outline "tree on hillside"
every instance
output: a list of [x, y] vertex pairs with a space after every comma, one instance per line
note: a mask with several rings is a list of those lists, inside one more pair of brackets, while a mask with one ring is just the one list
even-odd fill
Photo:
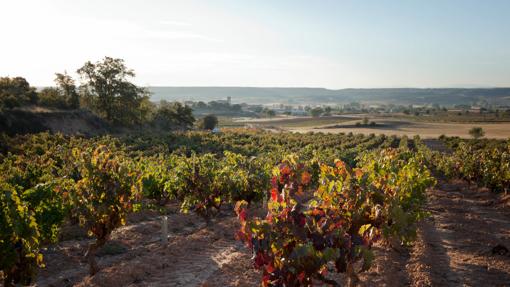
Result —
[[207, 115], [200, 121], [199, 126], [200, 128], [209, 130], [213, 130], [216, 126], [218, 123], [218, 118], [214, 115]]
[[48, 107], [63, 109], [67, 108], [67, 103], [61, 92], [58, 88], [52, 87], [46, 87], [41, 90], [38, 94], [38, 101], [39, 105], [43, 106]]
[[154, 123], [158, 126], [164, 129], [188, 129], [192, 127], [195, 121], [195, 119], [192, 114], [192, 109], [189, 107], [178, 102], [169, 103], [162, 101], [154, 116]]
[[0, 108], [6, 108], [10, 109], [12, 108], [30, 104], [37, 104], [37, 98], [36, 88], [30, 86], [26, 79], [19, 77], [9, 78], [11, 77], [0, 77]]
[[474, 127], [469, 130], [469, 134], [475, 139], [478, 139], [484, 136], [485, 134], [484, 130], [480, 127]]
[[58, 73], [54, 74], [56, 75], [55, 81], [65, 100], [68, 108], [74, 109], [78, 109], [80, 105], [80, 98], [78, 93], [76, 87], [74, 79], [65, 72], [64, 74]]
[[38, 94], [38, 104], [42, 106], [55, 108], [62, 109], [75, 109], [79, 108], [80, 104], [80, 100], [78, 92], [77, 92], [74, 80], [66, 73], [62, 74], [56, 72], [55, 84], [56, 82], [57, 87], [47, 87], [42, 89]]
[[92, 108], [109, 122], [126, 125], [131, 125], [141, 123], [141, 118], [139, 109], [141, 103], [148, 95], [146, 90], [138, 87], [128, 80], [136, 75], [133, 70], [128, 68], [121, 59], [106, 57], [102, 60], [95, 63], [88, 61], [77, 71], [84, 81], [82, 85], [81, 90], [87, 99], [92, 102]]

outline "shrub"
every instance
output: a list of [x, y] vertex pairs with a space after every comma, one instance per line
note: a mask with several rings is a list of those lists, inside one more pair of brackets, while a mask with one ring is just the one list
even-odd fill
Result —
[[474, 127], [469, 130], [469, 134], [475, 139], [478, 139], [484, 136], [485, 135], [485, 131], [480, 127]]
[[200, 128], [208, 130], [212, 130], [217, 126], [218, 122], [218, 118], [214, 115], [206, 115], [201, 121], [199, 125]]

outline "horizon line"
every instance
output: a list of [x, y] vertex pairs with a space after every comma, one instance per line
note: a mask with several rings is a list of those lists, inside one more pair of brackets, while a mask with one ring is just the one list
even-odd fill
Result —
[[174, 86], [170, 85], [166, 86], [162, 85], [145, 85], [142, 87], [149, 88], [250, 88], [273, 89], [315, 89], [338, 90], [360, 90], [383, 89], [419, 89], [423, 90], [432, 89], [510, 89], [510, 85], [508, 86], [490, 86], [468, 87], [459, 86], [453, 87], [380, 87], [360, 88], [356, 88], [352, 87], [348, 88], [328, 88], [324, 87], [302, 86], [209, 86], [211, 85], [203, 86]]

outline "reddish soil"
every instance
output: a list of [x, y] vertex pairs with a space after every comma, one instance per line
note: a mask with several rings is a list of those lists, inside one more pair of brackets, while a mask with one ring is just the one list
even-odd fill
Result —
[[[198, 218], [192, 215], [182, 215], [174, 210], [169, 216], [169, 229], [170, 237], [167, 243], [160, 240], [161, 221], [157, 214], [145, 214], [131, 218], [127, 226], [117, 229], [112, 236], [112, 243], [103, 249], [98, 258], [101, 271], [94, 276], [88, 276], [83, 254], [90, 239], [78, 238], [64, 241], [44, 252], [48, 268], [40, 271], [36, 286], [258, 286], [261, 273], [253, 270], [249, 251], [233, 238], [238, 222], [232, 213], [226, 212], [207, 226]], [[486, 190], [476, 188], [461, 182], [446, 183], [441, 181], [436, 189], [429, 191], [429, 201], [427, 208], [432, 215], [419, 225], [417, 242], [410, 248], [393, 248], [380, 244], [374, 247], [377, 258], [373, 267], [361, 276], [361, 286], [510, 286], [510, 253], [506, 248], [510, 248], [510, 208], [507, 198], [498, 196]]]

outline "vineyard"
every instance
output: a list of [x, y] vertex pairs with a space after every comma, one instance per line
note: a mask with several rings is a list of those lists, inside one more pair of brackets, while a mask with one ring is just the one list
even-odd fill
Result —
[[[435, 141], [442, 148], [433, 148], [419, 137], [411, 138], [380, 135], [271, 133], [258, 130], [232, 129], [219, 133], [193, 131], [151, 135], [109, 136], [91, 138], [44, 133], [11, 137], [0, 134], [0, 275], [4, 286], [36, 284], [40, 286], [196, 286], [234, 286], [389, 285], [457, 285], [467, 279], [448, 277], [427, 269], [422, 265], [448, 265], [455, 270], [455, 259], [444, 263], [444, 256], [454, 254], [452, 250], [419, 253], [419, 247], [431, 239], [432, 219], [448, 226], [468, 219], [475, 225], [474, 217], [493, 216], [494, 237], [482, 236], [490, 245], [476, 257], [489, 258], [499, 273], [489, 272], [484, 282], [503, 286], [510, 281], [510, 245], [509, 209], [507, 193], [510, 188], [510, 142], [498, 140], [466, 140], [455, 138], [441, 138]], [[452, 208], [470, 198], [486, 199], [481, 207], [456, 211]], [[439, 253], [438, 258], [416, 260]], [[446, 221], [459, 213], [456, 223]], [[402, 280], [402, 270], [412, 273]], [[427, 247], [443, 244], [436, 240]]]

